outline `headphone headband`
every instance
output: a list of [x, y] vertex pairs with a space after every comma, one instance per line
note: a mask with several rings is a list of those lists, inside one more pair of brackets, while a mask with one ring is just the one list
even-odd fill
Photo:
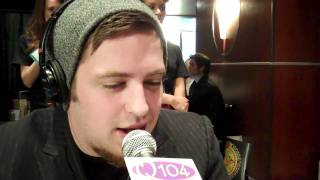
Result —
[[[39, 53], [40, 53], [39, 58], [39, 63], [40, 67], [42, 67], [46, 65], [46, 61], [45, 57], [46, 53], [46, 47], [49, 37], [50, 33], [51, 34], [58, 19], [63, 12], [69, 5], [70, 3], [74, 1], [75, 0], [68, 0], [58, 7], [59, 8], [54, 11], [51, 16], [48, 20], [46, 28], [41, 41]], [[49, 52], [51, 52], [50, 50]]]
[[[47, 25], [41, 41], [39, 53], [39, 63], [41, 71], [41, 77], [44, 89], [44, 92], [50, 92], [50, 95], [46, 94], [50, 99], [54, 98], [56, 102], [60, 102], [64, 109], [66, 106], [68, 94], [68, 89], [66, 85], [66, 81], [65, 74], [62, 67], [55, 57], [52, 49], [50, 49], [49, 43], [49, 39], [53, 40], [52, 39], [51, 33], [53, 33], [53, 30], [58, 19], [63, 12], [73, 0], [69, 0], [64, 3], [57, 9], [52, 14], [47, 23]], [[52, 59], [46, 61], [46, 54], [49, 53]], [[45, 50], [48, 46], [49, 50]]]

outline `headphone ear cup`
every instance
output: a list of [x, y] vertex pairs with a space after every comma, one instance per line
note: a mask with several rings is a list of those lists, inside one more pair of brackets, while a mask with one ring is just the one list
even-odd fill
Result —
[[54, 76], [56, 80], [57, 91], [56, 91], [58, 96], [61, 101], [58, 102], [66, 103], [67, 99], [69, 94], [67, 93], [69, 92], [66, 83], [66, 79], [65, 74], [63, 70], [61, 65], [60, 65], [59, 61], [55, 60], [54, 59], [51, 63], [52, 68]]
[[57, 91], [55, 90], [56, 84], [55, 79], [52, 71], [51, 66], [46, 65], [42, 67], [41, 77], [44, 90], [44, 92], [51, 91]]
[[42, 79], [44, 86], [44, 88], [45, 92], [49, 93], [51, 98], [53, 97], [56, 101], [62, 103], [66, 103], [68, 95], [68, 92], [66, 84], [66, 80], [64, 72], [61, 66], [57, 60], [49, 60], [43, 70], [44, 77]]
[[[47, 97], [52, 98], [56, 101], [66, 105], [68, 100], [69, 95], [69, 91], [67, 85], [65, 74], [62, 67], [58, 61], [54, 58], [54, 54], [52, 50], [53, 48], [53, 39], [52, 34], [56, 23], [58, 18], [63, 12], [74, 0], [67, 0], [62, 3], [60, 7], [53, 12], [47, 22], [47, 24], [39, 47], [41, 51], [40, 52], [39, 56], [40, 74], [42, 82], [43, 87], [45, 92], [50, 92], [50, 96], [46, 95]], [[46, 60], [46, 55], [48, 55], [52, 60]]]

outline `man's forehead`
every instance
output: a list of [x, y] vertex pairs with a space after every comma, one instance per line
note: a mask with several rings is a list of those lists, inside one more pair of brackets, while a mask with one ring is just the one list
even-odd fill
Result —
[[46, 0], [48, 4], [49, 3], [53, 3], [60, 2], [59, 0]]

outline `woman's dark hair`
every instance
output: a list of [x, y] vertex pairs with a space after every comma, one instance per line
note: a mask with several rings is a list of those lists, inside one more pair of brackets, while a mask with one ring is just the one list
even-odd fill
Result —
[[[45, 14], [44, 16], [46, 5], [46, 0], [36, 0], [35, 3], [32, 15], [27, 24], [25, 29], [24, 36], [26, 39], [28, 43], [28, 48], [29, 50], [33, 49], [38, 48], [39, 44], [39, 42], [41, 39], [45, 30], [46, 25]], [[63, 4], [63, 0], [59, 0], [61, 4], [62, 2]]]

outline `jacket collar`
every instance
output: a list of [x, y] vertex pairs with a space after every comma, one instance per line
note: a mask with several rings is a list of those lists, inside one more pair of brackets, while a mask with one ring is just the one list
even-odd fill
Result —
[[[56, 172], [66, 171], [69, 167], [69, 171], [73, 173], [73, 177], [78, 180], [85, 180], [79, 155], [79, 151], [72, 137], [69, 126], [67, 114], [65, 110], [58, 106], [54, 108], [53, 113], [50, 117], [49, 123], [50, 129], [47, 133], [47, 138], [42, 150], [43, 154], [42, 159], [43, 160], [42, 169], [44, 170], [43, 174], [52, 174], [52, 169], [61, 169]], [[50, 169], [45, 169], [49, 165], [43, 166], [45, 162], [47, 164], [52, 164]], [[61, 170], [62, 167], [67, 168], [67, 169]], [[62, 175], [60, 174], [58, 177]]]
[[157, 151], [156, 156], [159, 157], [174, 157], [177, 153], [176, 147], [173, 141], [170, 137], [168, 130], [168, 123], [167, 125], [166, 121], [171, 120], [166, 112], [166, 110], [161, 110], [160, 113], [158, 121], [156, 126], [152, 133], [152, 134], [155, 139], [157, 143]]

